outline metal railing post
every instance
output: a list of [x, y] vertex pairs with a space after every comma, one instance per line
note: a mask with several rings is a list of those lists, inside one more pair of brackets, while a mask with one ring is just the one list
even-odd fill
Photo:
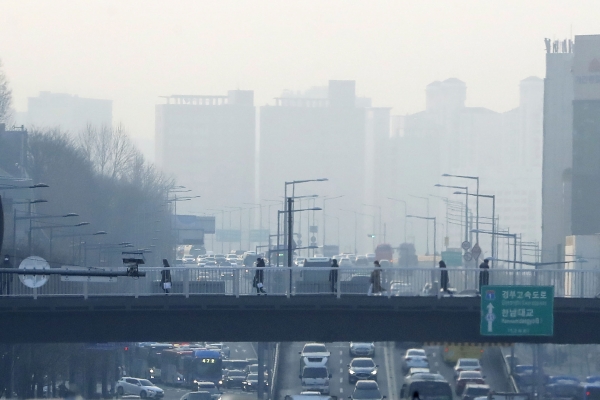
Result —
[[237, 267], [234, 269], [233, 280], [233, 293], [237, 299], [240, 295], [240, 269], [243, 267]]
[[86, 299], [87, 301], [89, 294], [88, 282], [87, 279], [84, 283], [83, 281], [83, 291], [84, 299]]
[[189, 298], [189, 287], [191, 271], [189, 267], [187, 267], [185, 272], [184, 274], [183, 291], [186, 298]]
[[339, 267], [337, 269], [336, 292], [336, 294], [338, 299], [341, 298], [341, 283], [342, 274]]
[[293, 281], [292, 277], [293, 273], [293, 267], [287, 267], [289, 270], [289, 274], [286, 274], [287, 276], [288, 281], [286, 287], [286, 297], [289, 298], [291, 297], [292, 285]]
[[33, 298], [37, 300], [38, 295], [38, 291], [37, 288], [33, 288]]

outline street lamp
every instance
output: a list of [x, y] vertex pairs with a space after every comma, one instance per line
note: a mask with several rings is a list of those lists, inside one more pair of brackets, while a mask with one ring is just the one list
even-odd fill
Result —
[[377, 205], [365, 204], [364, 203], [361, 205], [365, 206], [377, 208], [379, 213], [379, 227], [378, 231], [379, 239], [380, 241], [382, 237], [382, 219], [381, 206]]
[[432, 220], [433, 222], [433, 226], [434, 230], [433, 235], [433, 253], [434, 251], [433, 260], [433, 268], [437, 267], [436, 266], [436, 238], [437, 234], [436, 225], [437, 225], [436, 221], [436, 217], [428, 217], [412, 215], [408, 215], [405, 217], [409, 218], [413, 218], [427, 220]]
[[465, 194], [473, 196], [488, 198], [492, 198], [492, 243], [491, 247], [492, 249], [491, 254], [492, 252], [492, 258], [497, 258], [495, 246], [496, 227], [495, 223], [496, 219], [495, 214], [495, 206], [496, 204], [495, 199], [495, 195], [475, 194], [471, 194], [459, 192], [454, 192], [454, 194], [459, 194], [457, 195]]
[[[338, 199], [345, 196], [346, 195], [338, 195], [340, 196], [331, 197], [327, 197], [323, 198], [323, 246], [327, 245], [326, 244], [326, 216], [325, 209], [326, 201], [336, 199]], [[339, 221], [338, 223], [338, 248], [339, 246]]]
[[[288, 202], [287, 189], [288, 185], [292, 185], [292, 197], [296, 196], [295, 195], [295, 185], [304, 183], [313, 182], [323, 182], [328, 181], [328, 178], [319, 178], [315, 179], [299, 180], [290, 181], [286, 181], [284, 187], [284, 196], [286, 203], [284, 203], [284, 211], [287, 211]], [[287, 232], [287, 227], [288, 223], [286, 223], [285, 218], [287, 218], [287, 213], [284, 217], [284, 246], [286, 243], [288, 235]], [[278, 239], [279, 237], [279, 222], [278, 224]], [[279, 240], [277, 246], [279, 249]]]
[[465, 241], [467, 242], [469, 241], [469, 237], [468, 232], [469, 232], [468, 221], [468, 216], [469, 212], [468, 205], [468, 187], [456, 186], [448, 185], [437, 184], [433, 185], [436, 187], [440, 187], [458, 189], [464, 190], [466, 194], [465, 213]]
[[[479, 177], [477, 176], [453, 175], [455, 174], [442, 174], [442, 177], [452, 177], [464, 179], [476, 180], [476, 191], [477, 195], [476, 202], [476, 230], [479, 230]], [[476, 233], [476, 242], [479, 243], [478, 239], [479, 239], [478, 233]]]
[[[429, 197], [419, 196], [409, 194], [410, 197], [426, 200], [427, 204], [427, 217], [429, 217], [429, 203], [430, 205], [429, 199], [430, 201]], [[426, 248], [426, 255], [429, 255], [429, 226], [427, 223], [426, 231], [427, 229]]]

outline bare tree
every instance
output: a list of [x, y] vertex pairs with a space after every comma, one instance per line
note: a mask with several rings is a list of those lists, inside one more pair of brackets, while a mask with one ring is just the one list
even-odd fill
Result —
[[12, 92], [8, 84], [8, 80], [2, 68], [2, 64], [0, 60], [0, 123], [11, 123], [13, 114], [12, 105]]

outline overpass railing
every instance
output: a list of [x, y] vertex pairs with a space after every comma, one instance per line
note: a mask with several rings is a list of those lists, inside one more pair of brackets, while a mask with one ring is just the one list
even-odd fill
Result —
[[[258, 270], [262, 272], [264, 290], [270, 295], [287, 296], [312, 295], [370, 295], [372, 267], [354, 268], [341, 267], [334, 269], [327, 268], [279, 267], [256, 268], [236, 267], [172, 267], [171, 271], [171, 288], [168, 294], [185, 296], [206, 295], [246, 296], [258, 295], [254, 278]], [[152, 296], [165, 295], [161, 282], [161, 268], [146, 267], [139, 270], [146, 273], [146, 277], [114, 277], [107, 281], [91, 277], [73, 281], [73, 277], [54, 275], [47, 276], [47, 281], [42, 287], [32, 289], [22, 283], [28, 276], [16, 276], [0, 273], [5, 280], [10, 280], [10, 294], [6, 294], [6, 287], [1, 296], [25, 296], [30, 297], [53, 296]], [[600, 270], [544, 270], [522, 269], [489, 269], [489, 285], [538, 285], [555, 286], [555, 297], [596, 297], [600, 291]], [[440, 269], [426, 268], [396, 268], [380, 268], [382, 286], [385, 291], [376, 295], [389, 296], [414, 296], [437, 295], [436, 289], [440, 280]], [[448, 268], [449, 286], [455, 295], [475, 295], [479, 287], [480, 269]], [[337, 272], [337, 280], [330, 281], [331, 272]]]

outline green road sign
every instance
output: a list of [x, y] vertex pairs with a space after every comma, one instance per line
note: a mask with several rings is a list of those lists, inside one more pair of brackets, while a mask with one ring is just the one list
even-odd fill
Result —
[[483, 286], [481, 290], [481, 311], [480, 334], [488, 336], [553, 336], [553, 310], [554, 286], [514, 286]]
[[462, 266], [463, 262], [462, 253], [460, 250], [449, 250], [447, 251], [442, 251], [441, 254], [442, 259], [443, 259], [448, 267], [461, 266]]

